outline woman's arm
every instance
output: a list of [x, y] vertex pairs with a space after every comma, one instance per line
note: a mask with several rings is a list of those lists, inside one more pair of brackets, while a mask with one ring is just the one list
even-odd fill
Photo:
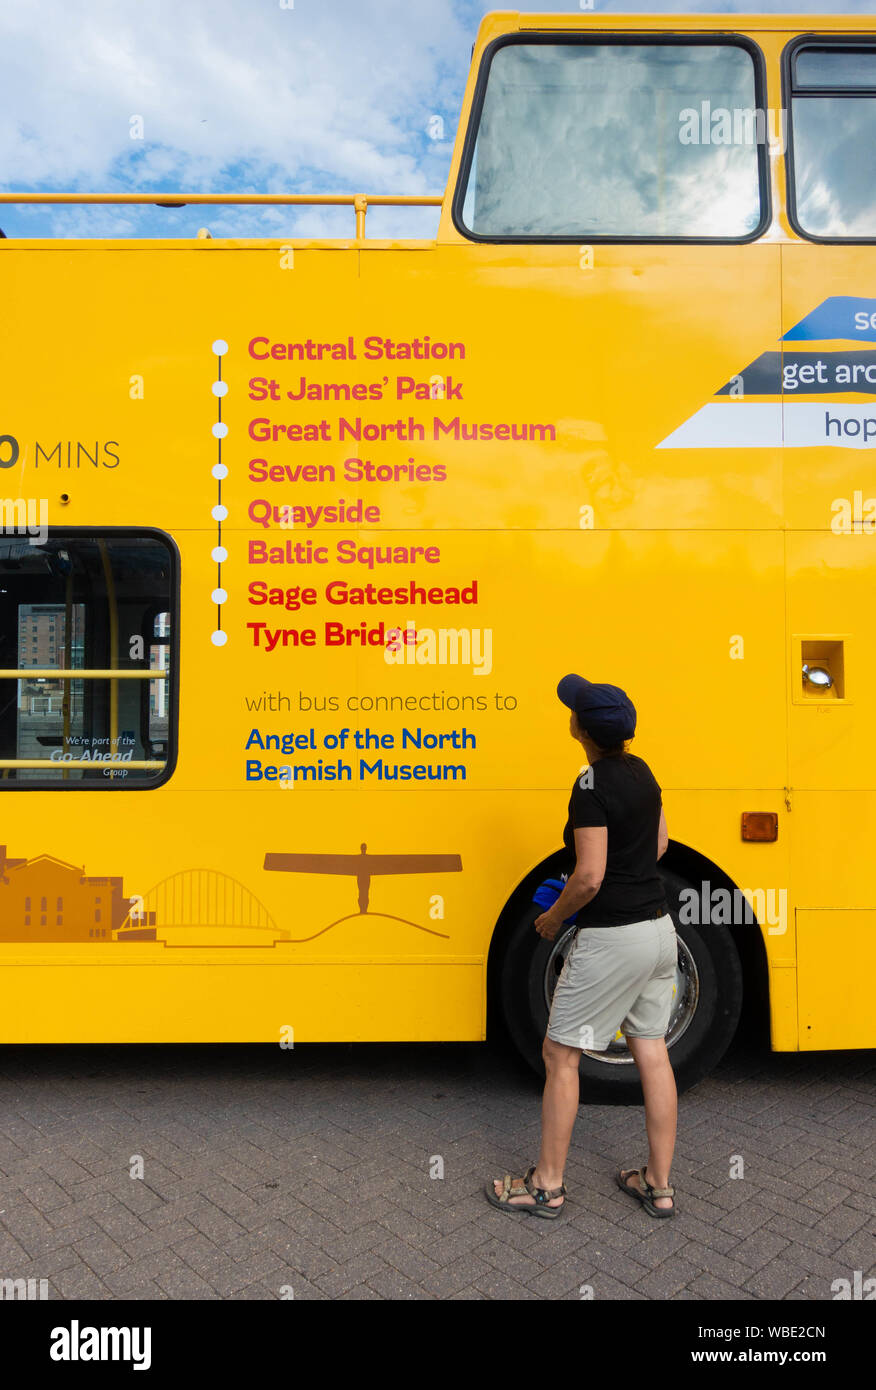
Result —
[[665, 815], [665, 812], [661, 805], [661, 810], [658, 831], [657, 858], [659, 860], [665, 853], [668, 846], [668, 832]]
[[536, 920], [535, 927], [538, 933], [548, 940], [554, 939], [565, 921], [593, 899], [601, 886], [605, 870], [607, 854], [607, 827], [582, 827], [574, 830], [576, 857], [575, 869], [554, 905]]

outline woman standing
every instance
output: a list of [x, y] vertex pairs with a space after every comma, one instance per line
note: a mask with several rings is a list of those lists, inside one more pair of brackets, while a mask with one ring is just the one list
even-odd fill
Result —
[[577, 933], [555, 990], [542, 1054], [546, 1067], [540, 1157], [523, 1179], [499, 1178], [486, 1186], [487, 1200], [497, 1208], [556, 1219], [565, 1205], [564, 1168], [579, 1103], [579, 1060], [581, 1050], [604, 1051], [621, 1028], [638, 1069], [643, 1089], [649, 1156], [642, 1169], [620, 1169], [615, 1180], [655, 1218], [668, 1218], [675, 1214], [674, 1190], [669, 1183], [677, 1120], [677, 1091], [665, 1041], [671, 1011], [677, 959], [676, 935], [656, 865], [669, 843], [660, 787], [644, 761], [625, 750], [635, 731], [637, 712], [622, 689], [568, 674], [556, 687], [560, 700], [571, 710], [570, 732], [584, 747], [589, 766], [573, 787], [563, 841], [575, 866], [555, 904], [535, 921], [535, 929], [545, 939], [553, 941], [566, 921], [577, 913]]

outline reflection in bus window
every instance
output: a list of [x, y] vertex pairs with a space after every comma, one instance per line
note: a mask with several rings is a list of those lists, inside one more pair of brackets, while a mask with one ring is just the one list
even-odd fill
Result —
[[823, 48], [807, 47], [797, 53], [795, 61], [795, 77], [797, 87], [826, 88], [868, 88], [876, 90], [876, 48], [855, 50], [836, 47]]
[[791, 110], [793, 149], [793, 178], [796, 221], [802, 233], [819, 238], [859, 239], [876, 237], [876, 47], [853, 50], [836, 47], [827, 49], [813, 47], [798, 52], [794, 59]]
[[[491, 63], [463, 209], [463, 226], [477, 236], [668, 238], [742, 239], [753, 234], [761, 221], [760, 169], [765, 145], [757, 140], [755, 67], [751, 52], [733, 44], [514, 43], [497, 48]], [[730, 123], [713, 124], [713, 113], [730, 112]], [[702, 121], [698, 130], [689, 128], [691, 111]]]
[[171, 618], [169, 612], [160, 612], [155, 617], [152, 630], [153, 639], [149, 651], [149, 665], [151, 670], [160, 670], [166, 673], [164, 677], [149, 682], [149, 717], [148, 740], [152, 757], [166, 754], [169, 727], [170, 685], [169, 677], [171, 657], [170, 635], [171, 631]]
[[170, 547], [156, 537], [95, 538], [64, 535], [35, 546], [20, 538], [0, 537], [0, 790], [39, 785], [127, 788], [153, 785], [162, 780], [172, 740], [170, 678], [173, 563]]

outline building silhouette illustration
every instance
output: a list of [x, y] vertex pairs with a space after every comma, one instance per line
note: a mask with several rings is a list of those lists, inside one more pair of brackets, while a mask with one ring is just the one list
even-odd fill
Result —
[[124, 895], [122, 876], [88, 876], [83, 869], [44, 853], [31, 859], [8, 857], [6, 845], [0, 845], [0, 941], [69, 942], [111, 942], [128, 915], [129, 905]]

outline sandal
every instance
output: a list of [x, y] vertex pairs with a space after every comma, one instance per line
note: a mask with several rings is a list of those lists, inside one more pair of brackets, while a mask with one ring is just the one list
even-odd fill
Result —
[[[548, 1205], [551, 1200], [566, 1195], [566, 1189], [564, 1185], [552, 1190], [540, 1189], [533, 1184], [532, 1179], [535, 1169], [535, 1164], [528, 1169], [522, 1184], [513, 1185], [509, 1173], [504, 1176], [502, 1193], [497, 1195], [492, 1181], [485, 1186], [485, 1194], [489, 1203], [503, 1212], [523, 1212], [547, 1219], [557, 1219], [565, 1209], [565, 1200], [560, 1206], [552, 1207]], [[527, 1194], [535, 1199], [533, 1203], [513, 1203], [508, 1199]]]
[[[616, 1174], [617, 1185], [638, 1200], [650, 1216], [661, 1219], [674, 1216], [676, 1211], [674, 1187], [657, 1188], [648, 1183], [646, 1176], [647, 1164], [637, 1170], [619, 1170]], [[654, 1202], [653, 1198], [672, 1198], [673, 1205], [669, 1208], [658, 1208]], [[638, 1176], [640, 1187], [632, 1187], [627, 1180], [633, 1176]]]

